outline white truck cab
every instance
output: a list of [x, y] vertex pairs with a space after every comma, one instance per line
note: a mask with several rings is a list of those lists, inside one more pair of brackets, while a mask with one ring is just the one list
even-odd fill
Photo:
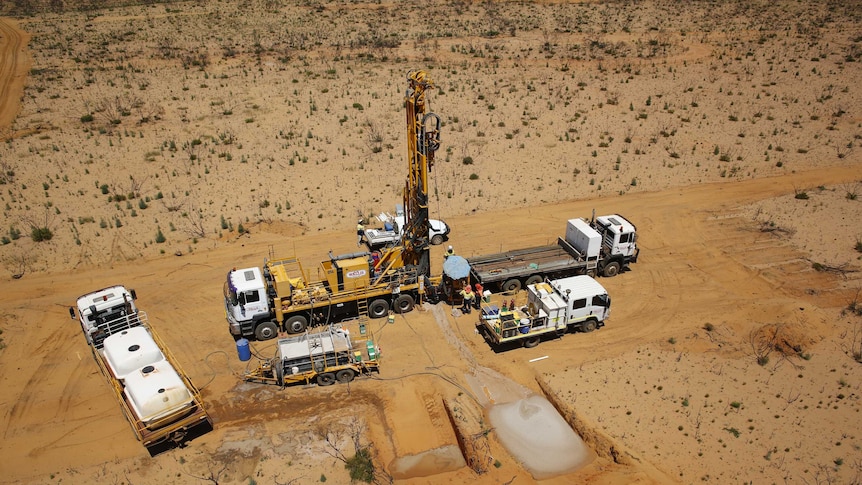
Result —
[[547, 326], [562, 329], [568, 327], [576, 327], [588, 332], [601, 325], [609, 317], [610, 309], [610, 297], [605, 289], [598, 281], [587, 275], [579, 275], [571, 277], [543, 282], [528, 286], [527, 290], [528, 304], [528, 310], [531, 315], [547, 316]]
[[625, 258], [636, 257], [637, 252], [636, 237], [636, 227], [630, 222], [622, 216], [616, 214], [597, 217], [595, 221], [595, 226], [600, 229], [605, 239], [603, 245], [609, 253], [609, 256], [621, 256]]
[[[122, 286], [111, 286], [80, 296], [76, 301], [77, 315], [88, 343], [96, 345], [97, 348], [101, 348], [102, 341], [108, 336], [120, 330], [136, 325], [138, 320], [134, 317], [139, 313], [134, 303], [136, 295], [134, 290], [128, 290]], [[75, 309], [70, 308], [70, 316], [75, 319]]]
[[[228, 321], [231, 334], [238, 338], [243, 334], [241, 326], [245, 323], [252, 325], [258, 320], [271, 319], [272, 314], [266, 293], [266, 285], [260, 269], [255, 267], [230, 271], [224, 285], [224, 295], [226, 316]], [[264, 340], [276, 336], [268, 334], [257, 338]], [[277, 333], [277, 328], [273, 325], [271, 331]], [[270, 329], [270, 325], [265, 328]]]

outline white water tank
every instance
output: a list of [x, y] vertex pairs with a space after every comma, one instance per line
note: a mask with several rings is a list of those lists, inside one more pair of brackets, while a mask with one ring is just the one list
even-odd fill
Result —
[[128, 374], [145, 366], [165, 359], [164, 355], [152, 337], [150, 333], [145, 327], [140, 326], [127, 329], [105, 338], [102, 351], [109, 368], [117, 379], [124, 380]]
[[128, 401], [137, 417], [146, 424], [150, 422], [169, 415], [191, 404], [192, 395], [181, 378], [168, 361], [164, 360], [145, 366], [128, 375], [126, 379], [124, 392]]

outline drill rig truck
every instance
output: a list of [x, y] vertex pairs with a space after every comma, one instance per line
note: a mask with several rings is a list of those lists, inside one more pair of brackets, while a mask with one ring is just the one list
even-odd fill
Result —
[[391, 310], [398, 313], [409, 312], [423, 297], [427, 285], [431, 284], [429, 247], [428, 176], [434, 162], [434, 155], [440, 144], [440, 119], [435, 113], [426, 113], [426, 91], [433, 88], [433, 83], [423, 70], [409, 72], [405, 103], [407, 115], [408, 177], [403, 192], [404, 219], [402, 236], [398, 242], [375, 253], [361, 252], [342, 255], [329, 254], [329, 259], [320, 263], [317, 277], [313, 279], [296, 258], [265, 260], [262, 268], [230, 269], [224, 284], [224, 300], [226, 316], [231, 334], [236, 338], [266, 340], [276, 337], [280, 329], [292, 334], [302, 333], [310, 326], [332, 323], [366, 314], [372, 318], [382, 318]]
[[76, 312], [87, 342], [99, 368], [110, 384], [121, 407], [137, 438], [152, 452], [163, 443], [181, 444], [192, 429], [213, 425], [203, 405], [200, 393], [150, 326], [145, 312], [138, 310], [134, 303], [135, 293], [120, 286], [112, 286], [83, 295], [77, 299], [76, 308], [69, 308], [72, 319], [76, 319]]

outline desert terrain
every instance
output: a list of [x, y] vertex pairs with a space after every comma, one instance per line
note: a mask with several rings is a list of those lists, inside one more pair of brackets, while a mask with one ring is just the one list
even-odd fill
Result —
[[[591, 449], [592, 460], [581, 469], [542, 479], [541, 483], [862, 483], [860, 256], [862, 252], [862, 185], [860, 72], [862, 13], [855, 2], [444, 2], [412, 5], [399, 2], [177, 2], [92, 8], [88, 3], [15, 1], [0, 10], [0, 200], [3, 204], [0, 310], [0, 434], [0, 483], [349, 483], [342, 457], [369, 446], [379, 483], [531, 483], [537, 481], [500, 442], [487, 419], [487, 400], [470, 383], [493, 375], [520, 391], [546, 396]], [[328, 255], [356, 252], [354, 223], [398, 204], [407, 169], [403, 105], [405, 73], [425, 69], [439, 88], [429, 94], [430, 109], [441, 116], [443, 145], [432, 174], [431, 216], [448, 222], [457, 254], [468, 256], [553, 242], [571, 217], [619, 212], [637, 224], [642, 257], [628, 272], [600, 280], [613, 297], [612, 317], [601, 330], [496, 353], [475, 331], [475, 317], [441, 304], [400, 315], [394, 324], [373, 321], [383, 356], [380, 375], [333, 387], [271, 387], [247, 383], [223, 314], [222, 283], [228, 269], [260, 264], [268, 256], [296, 255], [311, 269]], [[68, 311], [78, 295], [113, 284], [134, 288], [155, 327], [201, 390], [215, 429], [152, 458], [135, 438]], [[396, 472], [397, 461], [457, 445], [464, 441], [466, 466], [441, 455], [407, 473]], [[257, 354], [272, 355], [272, 341], [253, 343]], [[439, 274], [443, 247], [432, 251], [433, 270]]]

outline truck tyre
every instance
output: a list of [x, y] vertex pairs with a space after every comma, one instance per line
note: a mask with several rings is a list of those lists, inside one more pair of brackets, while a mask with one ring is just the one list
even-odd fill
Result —
[[519, 279], [514, 278], [505, 281], [501, 287], [504, 292], [509, 292], [513, 293], [519, 291], [521, 288], [521, 283]]
[[331, 373], [327, 372], [327, 373], [318, 374], [316, 380], [317, 384], [321, 386], [327, 386], [331, 385], [335, 383], [335, 376]]
[[524, 342], [524, 347], [527, 348], [533, 348], [539, 345], [540, 341], [540, 336], [534, 336], [532, 337], [528, 337]]
[[288, 333], [293, 334], [304, 332], [306, 330], [308, 323], [307, 319], [301, 315], [294, 315], [285, 321], [285, 328]]
[[268, 340], [274, 338], [278, 335], [278, 330], [277, 326], [274, 322], [268, 321], [267, 322], [263, 322], [258, 325], [255, 330], [255, 336], [257, 340], [261, 341]]
[[596, 278], [597, 276], [597, 270], [595, 269], [591, 269], [587, 271], [586, 274], [592, 278]]
[[527, 286], [540, 283], [544, 280], [543, 279], [541, 275], [532, 275], [526, 280], [525, 285], [526, 286]]
[[374, 299], [368, 307], [368, 312], [370, 317], [376, 319], [385, 317], [388, 313], [389, 309], [389, 305], [387, 301], [383, 299]]
[[616, 261], [613, 261], [606, 264], [603, 269], [603, 275], [606, 277], [612, 277], [616, 276], [619, 272], [620, 268], [620, 264]]
[[351, 369], [342, 369], [337, 372], [335, 377], [337, 381], [343, 383], [351, 382], [355, 376], [355, 372]]
[[444, 242], [444, 238], [442, 235], [438, 234], [436, 235], [435, 235], [431, 238], [430, 243], [433, 245], [439, 245], [443, 243]]
[[587, 333], [594, 331], [597, 327], [597, 322], [593, 319], [589, 319], [582, 324], [581, 329], [582, 332]]
[[393, 304], [393, 310], [398, 314], [410, 312], [414, 306], [414, 300], [412, 296], [408, 294], [402, 294], [396, 298]]

